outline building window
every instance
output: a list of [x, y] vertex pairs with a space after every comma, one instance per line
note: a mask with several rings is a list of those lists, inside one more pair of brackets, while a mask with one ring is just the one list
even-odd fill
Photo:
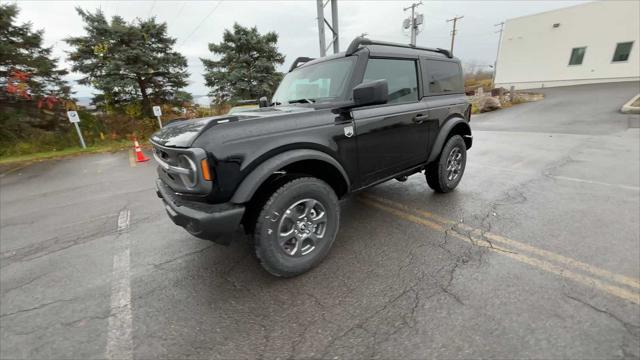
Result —
[[632, 48], [633, 42], [623, 42], [617, 44], [612, 61], [613, 62], [623, 62], [628, 60], [630, 53]]
[[586, 47], [580, 47], [576, 48], [573, 48], [571, 54], [570, 58], [569, 65], [581, 65], [583, 62], [584, 56], [586, 51]]

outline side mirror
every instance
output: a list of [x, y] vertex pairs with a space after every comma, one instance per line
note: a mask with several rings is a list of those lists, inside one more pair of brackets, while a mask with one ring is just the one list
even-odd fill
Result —
[[264, 97], [260, 97], [258, 103], [260, 108], [267, 107], [269, 106], [269, 103], [267, 97], [263, 96]]
[[387, 80], [376, 80], [370, 82], [359, 84], [353, 88], [353, 97], [354, 107], [383, 104], [388, 103], [388, 84]]

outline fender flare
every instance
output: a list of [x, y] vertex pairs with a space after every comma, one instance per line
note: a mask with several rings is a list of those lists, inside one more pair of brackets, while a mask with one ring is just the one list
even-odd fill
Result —
[[348, 188], [350, 188], [350, 183], [348, 175], [342, 166], [336, 159], [325, 153], [317, 150], [307, 149], [297, 149], [283, 152], [268, 159], [259, 165], [244, 178], [231, 199], [232, 203], [239, 204], [249, 202], [257, 190], [273, 173], [283, 167], [298, 161], [307, 160], [319, 160], [328, 163], [336, 168], [341, 174]]
[[471, 134], [471, 130], [469, 125], [465, 119], [461, 117], [455, 116], [446, 121], [440, 130], [435, 142], [431, 150], [427, 163], [430, 163], [436, 159], [444, 145], [445, 141], [452, 129], [456, 126], [461, 123], [466, 127], [468, 134]]

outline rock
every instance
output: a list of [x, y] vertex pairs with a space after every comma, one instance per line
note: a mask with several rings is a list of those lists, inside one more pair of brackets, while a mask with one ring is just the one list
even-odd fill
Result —
[[501, 106], [500, 101], [496, 98], [489, 96], [485, 96], [480, 98], [479, 98], [477, 106], [480, 112], [484, 112], [493, 111], [501, 108]]

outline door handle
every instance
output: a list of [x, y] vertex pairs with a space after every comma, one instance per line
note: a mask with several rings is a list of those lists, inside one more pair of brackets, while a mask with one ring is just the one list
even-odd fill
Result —
[[418, 114], [411, 120], [415, 123], [420, 124], [425, 121], [429, 119], [429, 118], [428, 114]]

